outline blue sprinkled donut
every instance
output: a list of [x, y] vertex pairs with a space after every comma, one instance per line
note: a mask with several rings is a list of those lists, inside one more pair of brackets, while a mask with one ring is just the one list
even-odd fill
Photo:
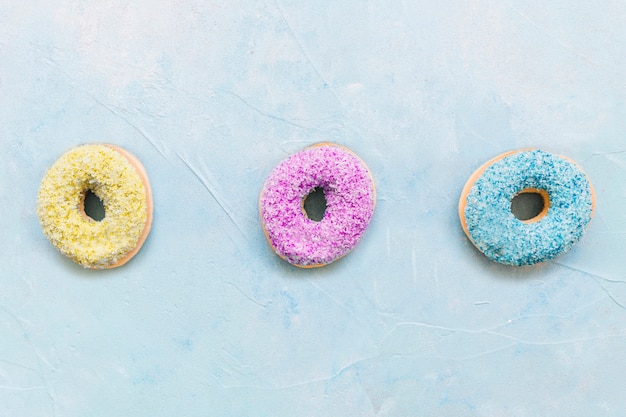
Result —
[[[595, 195], [590, 180], [578, 165], [568, 158], [535, 149], [522, 149], [508, 152], [491, 159], [474, 172], [463, 189], [459, 203], [459, 215], [464, 232], [473, 244], [490, 259], [499, 263], [518, 266], [534, 264], [549, 260], [566, 251], [581, 238], [593, 215], [595, 207]], [[537, 193], [543, 198], [543, 209], [536, 217], [526, 220], [520, 220], [511, 212], [511, 203], [514, 197], [523, 193]]]

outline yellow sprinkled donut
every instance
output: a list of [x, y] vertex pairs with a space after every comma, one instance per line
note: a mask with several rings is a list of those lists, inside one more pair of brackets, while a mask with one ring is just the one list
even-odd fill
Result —
[[[123, 265], [137, 253], [143, 244], [151, 228], [153, 209], [151, 190], [145, 169], [136, 157], [124, 149], [108, 144], [90, 144], [79, 146], [67, 152], [51, 166], [41, 183], [38, 196], [37, 213], [44, 233], [59, 251], [77, 263], [87, 268], [98, 269], [114, 268]], [[85, 195], [89, 191], [98, 196], [104, 205], [105, 217], [100, 221], [94, 220], [85, 213], [84, 206]]]

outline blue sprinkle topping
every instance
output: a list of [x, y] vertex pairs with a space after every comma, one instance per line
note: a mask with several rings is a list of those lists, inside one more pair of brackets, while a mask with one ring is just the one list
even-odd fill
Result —
[[[590, 182], [584, 172], [574, 163], [562, 157], [540, 150], [532, 150], [519, 152], [505, 157], [488, 167], [476, 181], [468, 194], [464, 211], [469, 235], [475, 246], [489, 258], [500, 263], [512, 265], [531, 265], [551, 259], [568, 250], [580, 239], [591, 219], [593, 210], [593, 195]], [[511, 200], [518, 194], [525, 189], [538, 189], [547, 191], [550, 203], [547, 215], [536, 222], [525, 223], [515, 217], [511, 211]]]

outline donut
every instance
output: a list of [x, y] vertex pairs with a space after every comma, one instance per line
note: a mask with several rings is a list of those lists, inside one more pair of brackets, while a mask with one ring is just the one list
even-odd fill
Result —
[[[342, 146], [331, 143], [319, 143], [292, 155], [282, 162], [271, 172], [262, 189], [259, 200], [261, 221], [266, 238], [270, 246], [278, 255], [289, 263], [302, 268], [312, 268], [326, 265], [344, 256], [353, 249], [362, 237], [373, 215], [376, 200], [374, 180], [370, 171], [364, 162], [350, 150]], [[326, 209], [320, 221], [311, 220], [304, 209], [304, 200], [313, 190], [322, 188], [326, 201]]]
[[[492, 260], [503, 264], [519, 266], [535, 264], [549, 260], [565, 252], [582, 237], [595, 211], [595, 195], [591, 182], [580, 166], [569, 158], [536, 149], [522, 149], [504, 153], [486, 162], [472, 174], [462, 190], [459, 205], [459, 216], [463, 230], [474, 246]], [[533, 218], [520, 220], [513, 213], [511, 207], [514, 197], [524, 193], [534, 193], [541, 197], [543, 207]]]
[[[75, 147], [63, 155], [49, 168], [40, 185], [37, 204], [37, 212], [43, 232], [60, 252], [85, 268], [106, 269], [118, 267], [126, 263], [138, 252], [148, 236], [152, 224], [153, 210], [152, 193], [145, 168], [137, 158], [125, 149], [109, 144], [87, 144]], [[84, 200], [89, 190], [103, 202], [105, 217], [100, 221], [94, 220], [85, 213]]]

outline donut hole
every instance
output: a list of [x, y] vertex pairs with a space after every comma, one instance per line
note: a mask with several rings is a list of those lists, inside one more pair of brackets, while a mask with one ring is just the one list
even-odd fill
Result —
[[511, 211], [516, 218], [521, 221], [527, 223], [531, 223], [539, 221], [547, 214], [550, 203], [549, 196], [545, 190], [533, 189], [528, 189], [522, 191], [513, 197], [511, 201]]
[[308, 194], [304, 197], [303, 202], [303, 210], [308, 218], [313, 221], [318, 222], [322, 220], [326, 211], [327, 203], [323, 187], [316, 187]]
[[91, 190], [85, 190], [83, 201], [83, 210], [85, 215], [95, 221], [102, 221], [105, 217], [105, 210], [103, 201]]

